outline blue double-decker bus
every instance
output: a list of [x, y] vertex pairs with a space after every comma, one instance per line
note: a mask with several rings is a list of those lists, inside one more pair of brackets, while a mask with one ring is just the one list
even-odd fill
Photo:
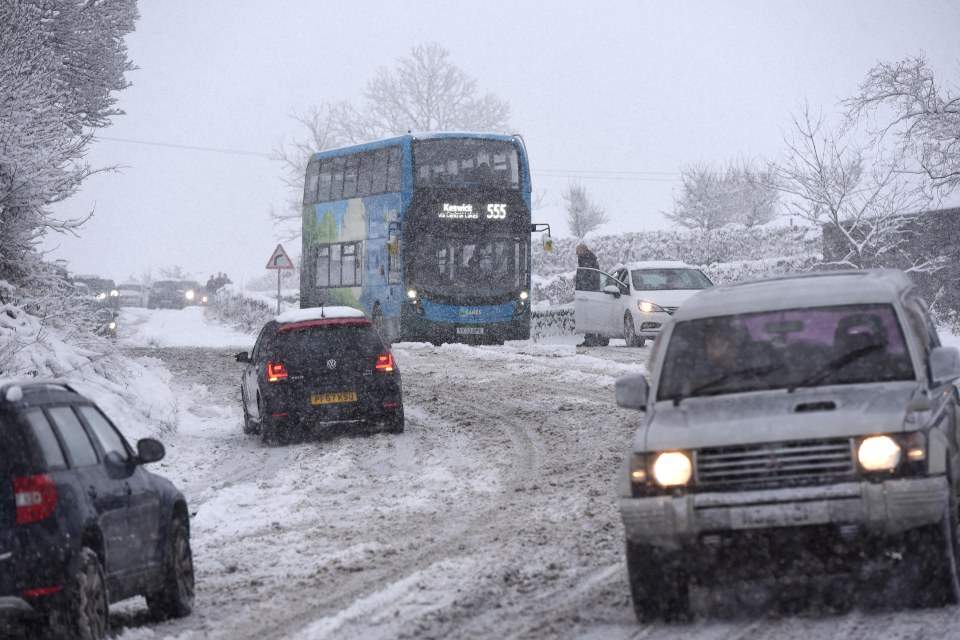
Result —
[[365, 310], [387, 342], [408, 341], [498, 343], [530, 337], [531, 232], [550, 228], [531, 223], [531, 180], [525, 147], [520, 136], [468, 133], [413, 134], [316, 153], [310, 158], [306, 172], [303, 212], [301, 306], [348, 305]]

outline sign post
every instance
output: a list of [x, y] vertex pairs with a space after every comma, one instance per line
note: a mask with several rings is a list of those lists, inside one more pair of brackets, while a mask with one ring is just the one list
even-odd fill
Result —
[[294, 268], [292, 261], [280, 243], [278, 244], [272, 254], [266, 266], [267, 269], [273, 269], [277, 270], [277, 315], [281, 314], [281, 270]]

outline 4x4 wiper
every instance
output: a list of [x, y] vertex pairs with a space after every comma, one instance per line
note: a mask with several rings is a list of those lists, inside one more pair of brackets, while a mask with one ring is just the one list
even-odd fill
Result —
[[731, 380], [747, 376], [757, 376], [771, 373], [783, 367], [782, 363], [769, 363], [726, 372], [722, 375], [714, 378], [694, 387], [686, 394], [679, 394], [673, 398], [674, 407], [678, 405], [682, 399], [700, 395], [707, 391], [720, 387]]
[[870, 353], [883, 348], [884, 344], [875, 343], [857, 348], [847, 352], [828, 362], [802, 380], [788, 387], [788, 392], [794, 392], [797, 388], [814, 385], [822, 380], [830, 374], [839, 370], [855, 361], [860, 359]]

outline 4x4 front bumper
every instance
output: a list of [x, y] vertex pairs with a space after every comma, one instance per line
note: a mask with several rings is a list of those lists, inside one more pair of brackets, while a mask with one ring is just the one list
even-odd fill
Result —
[[722, 532], [816, 525], [859, 525], [871, 533], [894, 535], [919, 527], [940, 522], [945, 512], [949, 491], [946, 477], [899, 479], [880, 482], [853, 482], [826, 486], [717, 493], [719, 492], [640, 498], [622, 498], [620, 508], [627, 538], [634, 543], [669, 549], [695, 544], [702, 533]]

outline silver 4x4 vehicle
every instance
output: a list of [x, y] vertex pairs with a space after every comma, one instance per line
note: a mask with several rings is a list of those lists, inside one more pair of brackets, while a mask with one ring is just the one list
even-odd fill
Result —
[[684, 303], [655, 343], [647, 366], [652, 378], [631, 374], [616, 382], [617, 405], [646, 411], [619, 482], [621, 512], [626, 534], [626, 559], [635, 612], [640, 620], [685, 618], [690, 614], [690, 583], [709, 588], [733, 578], [749, 579], [753, 571], [770, 578], [843, 576], [846, 581], [893, 584], [914, 578], [906, 594], [918, 607], [960, 602], [958, 578], [958, 392], [953, 383], [960, 375], [960, 352], [941, 345], [925, 304], [905, 273], [893, 270], [865, 270], [810, 274], [723, 286], [702, 291]]

